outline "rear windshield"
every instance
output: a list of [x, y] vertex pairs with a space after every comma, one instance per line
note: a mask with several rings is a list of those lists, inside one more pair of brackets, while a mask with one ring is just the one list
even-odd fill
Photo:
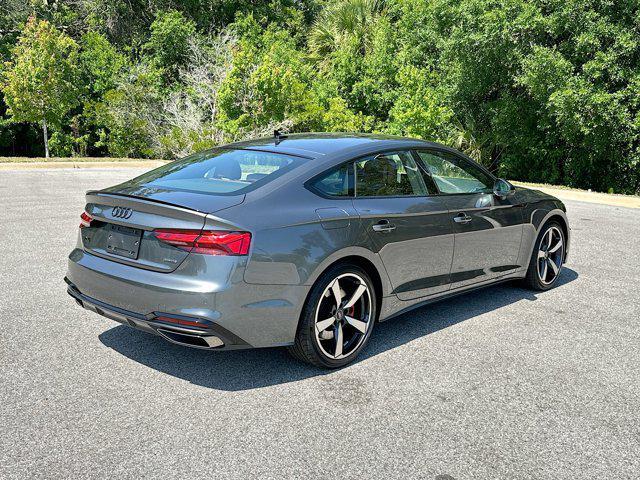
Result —
[[241, 194], [267, 183], [306, 160], [302, 158], [270, 152], [247, 150], [217, 150], [195, 154], [168, 164], [140, 176], [126, 183], [128, 187], [152, 187], [198, 193], [225, 195]]

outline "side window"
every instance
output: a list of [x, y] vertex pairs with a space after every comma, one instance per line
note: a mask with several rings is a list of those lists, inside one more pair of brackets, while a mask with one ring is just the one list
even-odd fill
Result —
[[346, 197], [353, 196], [353, 164], [349, 163], [327, 173], [315, 180], [311, 185], [315, 189], [327, 196], [334, 197]]
[[390, 152], [364, 158], [356, 161], [356, 197], [377, 196], [424, 196], [436, 193], [430, 178], [419, 168], [410, 152]]
[[417, 153], [428, 169], [432, 177], [441, 193], [447, 194], [491, 192], [493, 187], [493, 179], [480, 168], [462, 158], [443, 152], [438, 152], [418, 151]]

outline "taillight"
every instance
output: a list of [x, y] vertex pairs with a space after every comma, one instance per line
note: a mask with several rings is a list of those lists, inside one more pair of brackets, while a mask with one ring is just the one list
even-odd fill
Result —
[[186, 251], [193, 253], [227, 256], [248, 255], [251, 239], [251, 233], [246, 232], [207, 231], [187, 230], [178, 230], [168, 229], [166, 230], [156, 230], [152, 233], [160, 241], [169, 244]]
[[80, 215], [81, 221], [79, 227], [80, 229], [90, 226], [92, 221], [93, 221], [93, 217], [92, 217], [85, 211]]

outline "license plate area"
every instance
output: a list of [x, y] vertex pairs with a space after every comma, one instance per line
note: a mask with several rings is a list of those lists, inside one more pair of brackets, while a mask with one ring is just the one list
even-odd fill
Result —
[[107, 252], [111, 254], [120, 256], [134, 260], [138, 258], [141, 240], [142, 238], [143, 230], [129, 227], [112, 224], [108, 225], [109, 231], [107, 237]]

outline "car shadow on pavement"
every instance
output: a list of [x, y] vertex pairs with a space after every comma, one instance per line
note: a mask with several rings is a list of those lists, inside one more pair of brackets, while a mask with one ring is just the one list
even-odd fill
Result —
[[[228, 391], [238, 391], [266, 387], [273, 385], [293, 382], [320, 375], [330, 375], [332, 371], [311, 366], [294, 359], [282, 348], [276, 348], [215, 352], [188, 348], [169, 343], [159, 337], [120, 325], [99, 334], [100, 341], [106, 346], [135, 361], [154, 369], [204, 387]], [[474, 317], [522, 300], [534, 301], [547, 292], [534, 292], [521, 288], [514, 284], [504, 284], [478, 290], [419, 308], [377, 325], [369, 343], [354, 364], [362, 362], [381, 353]], [[579, 278], [577, 272], [565, 267], [562, 271], [556, 289]]]

